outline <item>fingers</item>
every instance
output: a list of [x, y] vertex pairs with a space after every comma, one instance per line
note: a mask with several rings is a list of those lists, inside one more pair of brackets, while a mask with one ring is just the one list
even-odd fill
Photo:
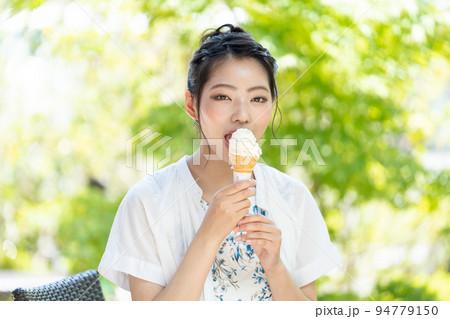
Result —
[[235, 183], [223, 189], [225, 195], [232, 195], [239, 192], [244, 189], [253, 187], [256, 185], [256, 181], [251, 179], [249, 180], [243, 180]]
[[237, 215], [239, 215], [243, 217], [244, 216], [249, 213], [249, 207], [251, 206], [247, 206], [241, 209], [242, 210], [237, 211]]
[[249, 197], [255, 196], [256, 194], [256, 189], [254, 188], [246, 188], [228, 197], [230, 198], [231, 202], [236, 203], [243, 201], [247, 201]]
[[247, 244], [251, 244], [253, 246], [258, 246], [266, 248], [271, 247], [274, 243], [274, 241], [263, 239], [249, 239], [247, 240], [243, 239]]
[[251, 206], [251, 204], [250, 200], [246, 199], [245, 199], [235, 203], [234, 204], [235, 210], [239, 213], [243, 212], [244, 213], [242, 217], [248, 214], [249, 210]]
[[235, 232], [244, 232], [248, 233], [240, 236], [235, 237], [235, 240], [240, 241], [258, 240], [274, 242], [281, 241], [281, 230], [275, 226], [274, 222], [262, 215], [256, 214], [258, 215], [249, 215], [240, 220], [240, 224], [236, 226], [233, 230]]
[[281, 236], [273, 233], [261, 232], [252, 232], [238, 236], [235, 237], [235, 241], [245, 241], [248, 243], [267, 243], [265, 244], [272, 243], [277, 243], [279, 240], [281, 243]]
[[273, 224], [274, 226], [274, 222], [265, 216], [260, 214], [256, 214], [254, 215], [250, 215], [246, 216], [240, 220], [239, 224], [241, 225], [258, 222], [268, 224]]
[[263, 233], [272, 233], [277, 235], [281, 235], [281, 230], [277, 228], [274, 224], [262, 223], [249, 223], [243, 225], [243, 224], [236, 226], [233, 230], [233, 231], [238, 232], [245, 232], [250, 233], [248, 232]]
[[242, 241], [255, 246], [265, 247], [267, 249], [275, 249], [281, 245], [282, 239], [281, 234], [265, 232], [251, 232], [238, 236], [233, 239], [237, 242], [241, 242]]

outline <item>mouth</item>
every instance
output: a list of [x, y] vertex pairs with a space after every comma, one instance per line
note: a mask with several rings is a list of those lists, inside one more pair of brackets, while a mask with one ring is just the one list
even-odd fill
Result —
[[232, 135], [237, 129], [235, 129], [231, 131], [224, 135], [225, 143], [225, 144], [227, 147], [228, 149], [229, 145], [229, 141]]

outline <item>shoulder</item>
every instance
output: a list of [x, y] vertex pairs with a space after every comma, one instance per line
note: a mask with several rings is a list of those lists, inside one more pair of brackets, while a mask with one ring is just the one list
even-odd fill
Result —
[[158, 220], [166, 200], [169, 193], [168, 190], [173, 188], [174, 179], [172, 174], [174, 170], [174, 164], [171, 164], [158, 171], [151, 175], [146, 176], [137, 181], [134, 185], [129, 188], [120, 205], [117, 214], [123, 218], [131, 218], [134, 224], [139, 223], [151, 224], [152, 225]]
[[[281, 171], [273, 167], [263, 164], [259, 164], [257, 169], [260, 177], [262, 177], [263, 182], [261, 188], [267, 197], [269, 193], [271, 198], [275, 199], [293, 211], [299, 211], [299, 209], [306, 208], [307, 210], [316, 209], [317, 204], [313, 196], [307, 186], [301, 181], [288, 174]], [[258, 179], [256, 184], [259, 184]]]
[[125, 197], [126, 200], [135, 200], [144, 199], [148, 200], [152, 199], [156, 199], [162, 196], [165, 190], [171, 189], [171, 183], [173, 183], [173, 175], [176, 170], [176, 164], [178, 163], [173, 163], [153, 173], [142, 178], [131, 187], [127, 193]]

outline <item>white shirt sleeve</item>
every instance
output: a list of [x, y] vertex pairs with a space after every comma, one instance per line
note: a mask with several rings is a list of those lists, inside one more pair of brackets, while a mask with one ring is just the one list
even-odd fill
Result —
[[97, 271], [104, 277], [125, 290], [130, 290], [128, 274], [163, 286], [167, 284], [164, 276], [153, 233], [148, 221], [147, 213], [144, 208], [150, 205], [144, 205], [144, 200], [149, 201], [149, 196], [145, 196], [139, 192], [139, 188], [133, 187], [127, 194], [121, 203], [113, 223], [105, 251]]
[[295, 262], [294, 279], [299, 287], [304, 286], [316, 280], [334, 268], [342, 264], [341, 258], [336, 248], [330, 240], [328, 230], [322, 215], [313, 197], [307, 187], [303, 186], [304, 190], [302, 191], [301, 200], [299, 207], [302, 220], [299, 226], [300, 230], [300, 234], [297, 241], [298, 248]]

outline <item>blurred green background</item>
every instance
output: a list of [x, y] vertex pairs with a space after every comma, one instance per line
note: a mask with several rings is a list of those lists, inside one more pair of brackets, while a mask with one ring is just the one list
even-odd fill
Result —
[[[129, 188], [147, 173], [127, 163], [127, 141], [143, 130], [149, 129], [171, 139], [155, 151], [153, 159], [163, 162], [170, 147], [169, 164], [194, 151], [192, 140], [198, 136], [192, 121], [183, 110], [188, 64], [204, 30], [225, 23], [239, 24], [271, 51], [279, 66], [277, 80], [283, 117], [276, 116], [273, 124], [276, 135], [287, 151], [269, 140], [273, 137], [270, 123], [264, 138], [262, 161], [303, 181], [316, 199], [326, 220], [333, 241], [342, 255], [347, 271], [336, 269], [318, 281], [318, 300], [382, 300], [450, 300], [450, 196], [449, 192], [450, 144], [450, 11], [445, 1], [355, 1], [232, 1], [151, 1], [147, 0], [75, 1], [14, 0], [2, 2], [0, 13], [0, 273], [68, 275], [97, 267], [103, 253], [113, 219], [121, 200]], [[114, 285], [101, 279], [107, 300], [122, 299]], [[323, 160], [324, 166], [311, 148], [303, 147], [311, 139]]]

